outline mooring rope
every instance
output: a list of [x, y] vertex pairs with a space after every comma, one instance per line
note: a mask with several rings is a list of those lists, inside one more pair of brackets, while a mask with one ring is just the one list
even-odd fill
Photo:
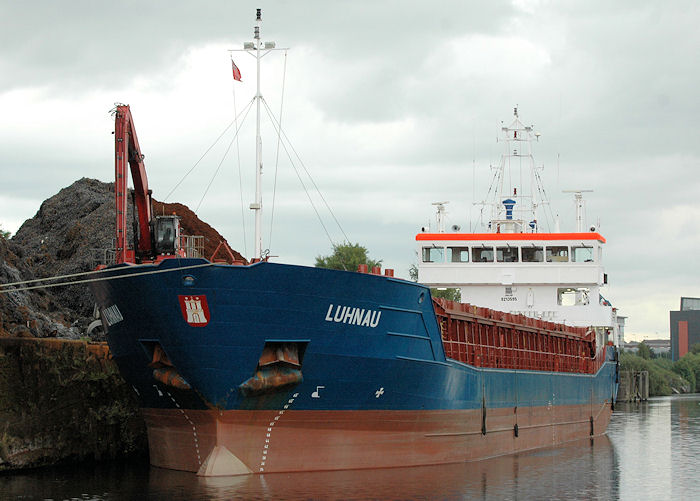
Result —
[[[25, 287], [9, 289], [5, 288], [0, 290], [0, 294], [44, 288], [49, 288], [101, 281], [105, 281], [156, 274], [207, 267], [215, 265], [215, 263], [209, 263], [159, 270], [155, 270], [124, 274], [114, 276], [70, 281], [52, 284], [37, 285]], [[0, 287], [6, 287], [31, 283], [56, 280], [61, 278], [78, 276], [96, 273], [114, 272], [124, 270], [124, 268], [107, 269], [73, 274], [11, 283], [5, 284], [1, 284]]]
[[88, 275], [97, 273], [101, 273], [105, 271], [112, 271], [104, 269], [102, 270], [95, 270], [87, 272], [81, 272], [77, 273], [69, 274], [37, 279], [13, 282], [12, 283], [0, 284], [0, 288], [39, 282], [56, 280], [66, 278], [72, 278], [72, 277]]

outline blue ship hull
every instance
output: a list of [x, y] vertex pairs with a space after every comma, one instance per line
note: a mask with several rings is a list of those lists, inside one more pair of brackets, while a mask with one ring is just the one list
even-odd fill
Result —
[[[617, 365], [611, 352], [596, 374], [586, 374], [479, 368], [446, 358], [429, 290], [420, 284], [383, 276], [262, 262], [247, 266], [218, 265], [201, 259], [168, 259], [156, 265], [118, 265], [105, 272], [109, 279], [93, 283], [112, 353], [124, 377], [139, 394], [149, 427], [153, 463], [160, 466], [197, 471], [203, 475], [424, 464], [473, 459], [547, 445], [603, 433], [617, 392]], [[284, 447], [314, 446], [326, 451], [342, 436], [351, 441], [345, 451], [308, 458], [301, 463], [281, 454], [274, 468], [267, 459], [251, 461], [256, 445], [238, 445], [257, 435], [269, 445], [271, 427], [289, 421], [297, 432], [284, 435]], [[263, 353], [268, 346], [293, 346], [300, 361], [292, 377], [259, 391], [246, 391], [247, 385], [260, 369]], [[374, 436], [378, 449], [370, 454], [364, 433], [378, 432], [384, 419], [395, 420], [397, 431], [409, 431], [410, 451], [393, 460], [377, 458], [391, 446]], [[154, 346], [161, 350], [183, 384], [170, 384], [154, 378]], [[444, 444], [444, 455], [430, 438], [456, 433], [472, 451], [461, 453]], [[331, 435], [313, 432], [324, 426], [306, 423], [303, 417], [335, 423]], [[471, 440], [483, 440], [474, 450]], [[195, 431], [194, 441], [189, 434], [190, 425]]]

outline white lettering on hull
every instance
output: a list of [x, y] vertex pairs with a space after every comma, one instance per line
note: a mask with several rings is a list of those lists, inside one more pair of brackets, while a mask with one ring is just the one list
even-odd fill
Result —
[[352, 325], [356, 325], [365, 327], [376, 328], [379, 323], [381, 316], [381, 311], [360, 308], [341, 305], [336, 305], [330, 304], [325, 317], [325, 321], [329, 322], [342, 323]]

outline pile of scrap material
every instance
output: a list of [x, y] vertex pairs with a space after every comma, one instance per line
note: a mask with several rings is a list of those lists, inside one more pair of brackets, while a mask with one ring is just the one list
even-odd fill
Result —
[[[19, 337], [47, 336], [78, 337], [78, 331], [71, 326], [71, 320], [73, 313], [61, 307], [54, 295], [42, 289], [35, 290], [11, 291], [0, 293], [0, 337], [14, 336]], [[0, 284], [4, 284], [36, 278], [32, 267], [28, 265], [24, 257], [23, 249], [11, 241], [0, 238]]]
[[[115, 218], [114, 184], [84, 177], [43, 202], [35, 216], [27, 220], [10, 240], [0, 239], [0, 284], [90, 271], [109, 260], [109, 250], [114, 248]], [[94, 299], [86, 284], [20, 291], [0, 294], [0, 336], [61, 337], [75, 339], [85, 336], [88, 326], [94, 319]], [[175, 212], [180, 218], [184, 234], [204, 236], [204, 256], [209, 257], [224, 238], [213, 228], [199, 219], [192, 211], [182, 204], [161, 204], [154, 201], [155, 214]], [[90, 334], [93, 339], [102, 339], [101, 329]], [[132, 225], [128, 224], [128, 241], [132, 241]], [[246, 260], [234, 251], [235, 259]]]

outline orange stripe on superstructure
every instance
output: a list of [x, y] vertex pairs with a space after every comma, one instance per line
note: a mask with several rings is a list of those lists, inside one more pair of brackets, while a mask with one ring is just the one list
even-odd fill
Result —
[[554, 241], [565, 240], [596, 240], [602, 243], [606, 242], [605, 238], [597, 232], [585, 232], [583, 233], [420, 233], [416, 235], [416, 241], [499, 241], [512, 240], [522, 241], [535, 240], [541, 241], [550, 240]]

